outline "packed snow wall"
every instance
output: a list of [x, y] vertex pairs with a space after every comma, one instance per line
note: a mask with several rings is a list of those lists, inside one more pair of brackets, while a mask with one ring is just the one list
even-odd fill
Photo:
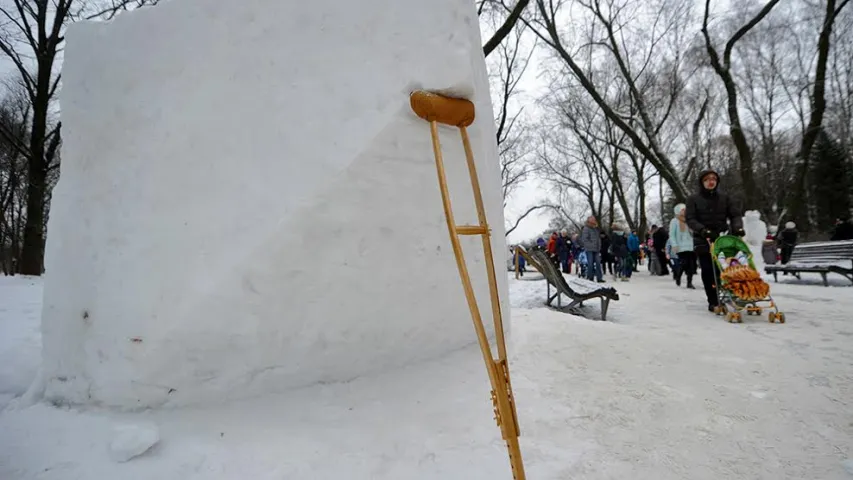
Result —
[[[399, 0], [283, 2], [268, 0], [173, 0], [99, 24], [75, 24], [69, 28], [61, 98], [64, 140], [62, 174], [53, 196], [47, 247], [43, 323], [45, 396], [53, 401], [127, 407], [179, 405], [255, 395], [320, 382], [340, 381], [441, 355], [476, 341], [446, 229], [427, 124], [410, 112], [409, 92], [420, 87], [473, 99], [479, 116], [470, 131], [491, 227], [501, 297], [507, 297], [500, 178], [487, 76], [476, 14], [471, 0]], [[476, 224], [474, 202], [457, 129], [440, 128], [457, 224]], [[463, 242], [481, 309], [490, 321], [488, 289], [480, 237], [466, 237]]]

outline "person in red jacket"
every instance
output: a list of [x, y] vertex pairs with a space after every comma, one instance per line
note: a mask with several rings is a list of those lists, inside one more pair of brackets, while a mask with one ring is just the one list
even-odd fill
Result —
[[559, 260], [557, 248], [558, 246], [558, 234], [559, 233], [555, 232], [550, 236], [547, 247], [547, 252], [555, 267], [559, 268]]

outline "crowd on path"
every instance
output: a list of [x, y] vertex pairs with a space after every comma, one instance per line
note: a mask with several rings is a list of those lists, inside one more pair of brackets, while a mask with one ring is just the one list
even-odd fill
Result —
[[[716, 286], [719, 282], [719, 268], [714, 265], [711, 253], [711, 244], [724, 233], [744, 238], [743, 213], [739, 205], [728, 195], [719, 190], [720, 176], [714, 169], [700, 172], [696, 193], [690, 196], [685, 203], [676, 205], [668, 228], [653, 224], [642, 243], [636, 231], [632, 231], [617, 223], [612, 225], [609, 234], [601, 229], [595, 216], [589, 216], [579, 233], [570, 237], [566, 229], [552, 233], [548, 239], [539, 238], [533, 248], [544, 251], [562, 273], [573, 274], [600, 283], [605, 283], [604, 276], [609, 273], [614, 280], [629, 281], [640, 265], [647, 264], [650, 275], [665, 276], [671, 275], [676, 285], [681, 287], [684, 279], [688, 289], [695, 289], [693, 281], [695, 275], [700, 275], [709, 311], [715, 311], [719, 304]], [[765, 263], [788, 263], [799, 238], [794, 222], [786, 222], [784, 230], [777, 233], [777, 228], [770, 226], [761, 252]], [[847, 218], [837, 219], [832, 241], [853, 239], [853, 223]], [[525, 272], [524, 258], [513, 252], [513, 257], [521, 274]]]

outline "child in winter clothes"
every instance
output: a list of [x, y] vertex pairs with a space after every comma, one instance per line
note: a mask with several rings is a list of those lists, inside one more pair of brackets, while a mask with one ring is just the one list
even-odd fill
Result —
[[514, 261], [517, 266], [519, 274], [523, 277], [524, 273], [526, 273], [526, 261], [524, 257], [518, 253], [518, 247], [514, 249]]
[[768, 227], [768, 232], [762, 244], [762, 257], [765, 265], [773, 265], [777, 263], [779, 259], [779, 257], [776, 240], [777, 228], [773, 226]]

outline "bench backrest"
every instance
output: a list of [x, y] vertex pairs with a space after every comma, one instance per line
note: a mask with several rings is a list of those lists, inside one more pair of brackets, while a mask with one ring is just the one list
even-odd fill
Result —
[[560, 271], [555, 267], [553, 263], [543, 251], [535, 250], [528, 253], [533, 260], [541, 267], [540, 271], [545, 277], [548, 282], [553, 285], [562, 293], [573, 299], [583, 299], [601, 295], [618, 301], [618, 294], [614, 287], [599, 286], [583, 280], [577, 280], [576, 283], [577, 288], [572, 287]]
[[853, 240], [847, 240], [843, 241], [821, 242], [804, 243], [795, 246], [791, 256], [790, 261], [795, 263], [800, 262], [807, 262], [819, 264], [828, 264], [849, 261], [853, 264]]
[[541, 273], [546, 277], [547, 281], [560, 290], [564, 290], [564, 293], [573, 297], [577, 295], [568, 284], [562, 274], [557, 270], [552, 262], [544, 252], [535, 250], [529, 253], [532, 258], [538, 265]]

